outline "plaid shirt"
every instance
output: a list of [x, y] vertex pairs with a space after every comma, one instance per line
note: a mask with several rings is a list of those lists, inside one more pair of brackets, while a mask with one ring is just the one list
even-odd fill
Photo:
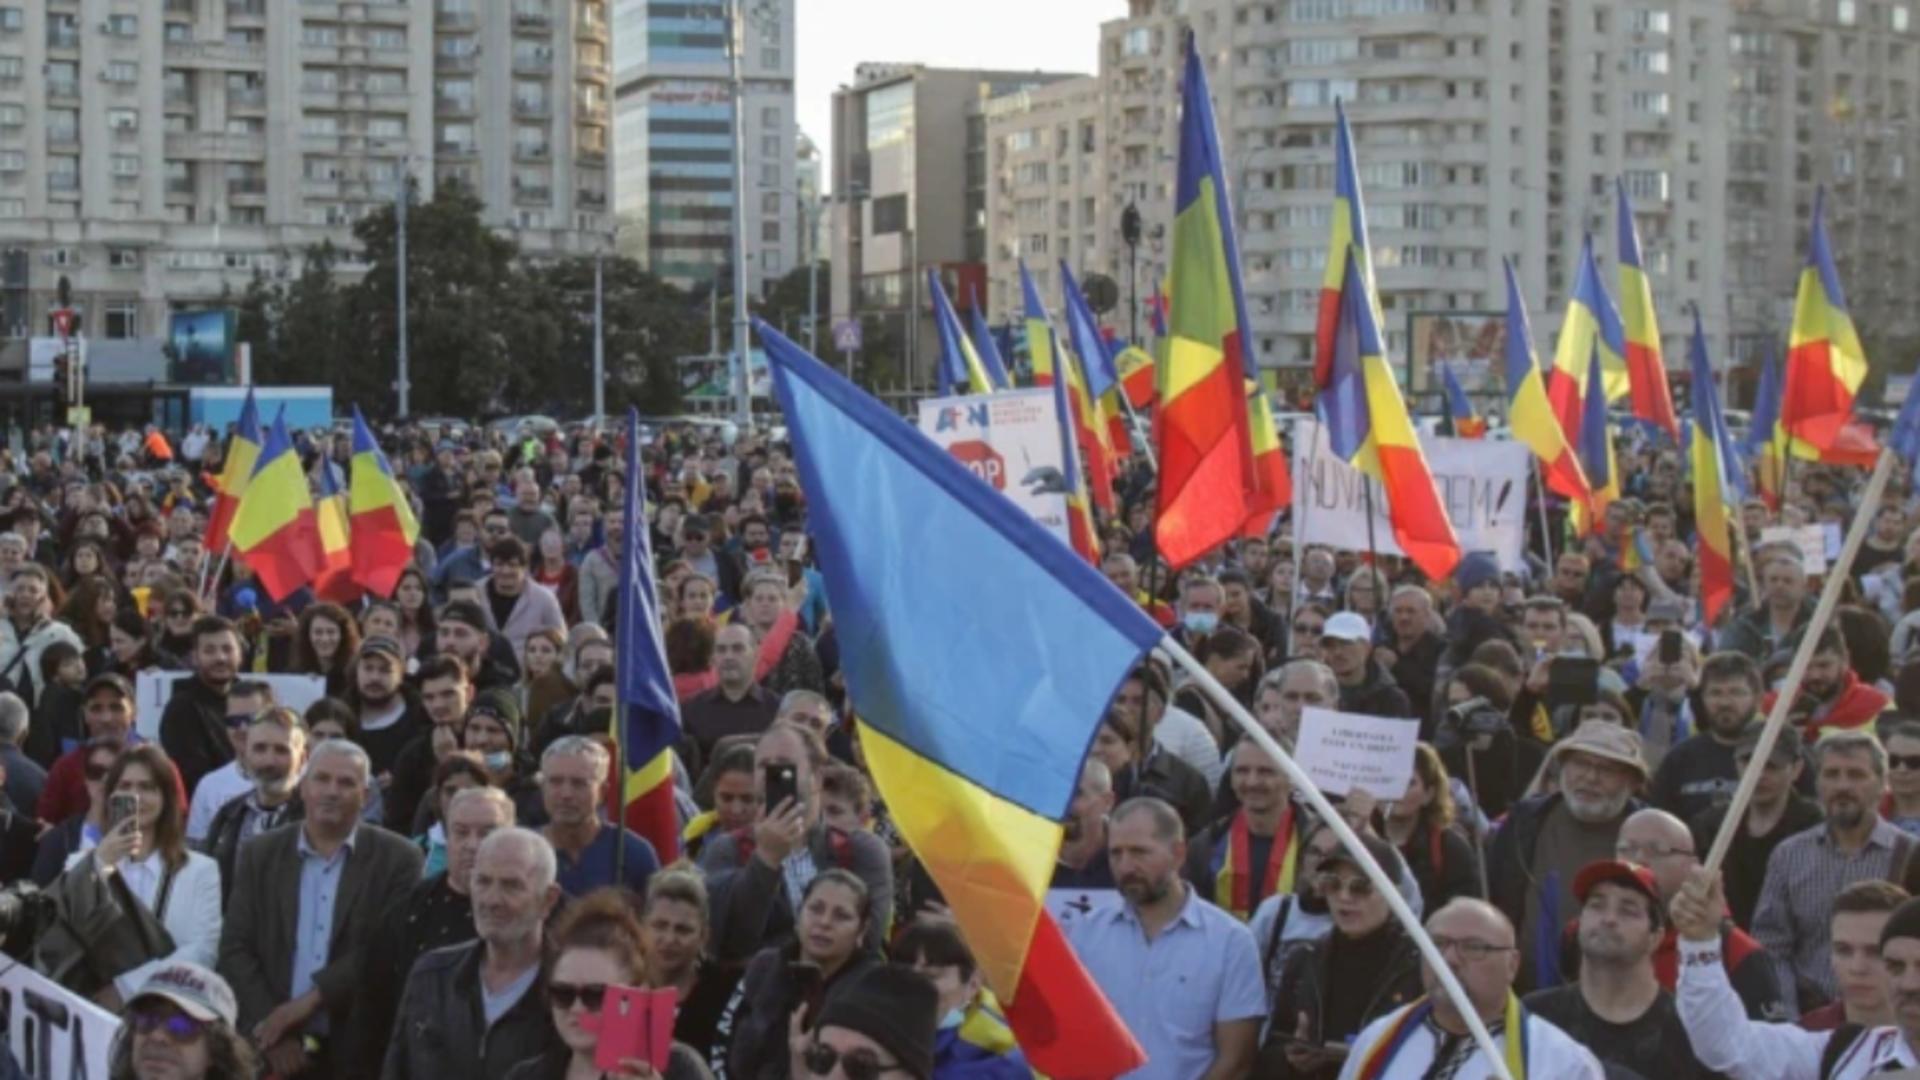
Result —
[[1825, 822], [1785, 839], [1772, 851], [1752, 927], [1753, 936], [1773, 957], [1780, 974], [1780, 986], [1790, 1014], [1805, 1012], [1798, 993], [1805, 986], [1829, 1001], [1837, 994], [1829, 959], [1832, 908], [1835, 895], [1849, 884], [1863, 880], [1892, 878], [1896, 863], [1913, 842], [1887, 820], [1877, 817], [1872, 831], [1862, 849], [1850, 854], [1836, 847]]

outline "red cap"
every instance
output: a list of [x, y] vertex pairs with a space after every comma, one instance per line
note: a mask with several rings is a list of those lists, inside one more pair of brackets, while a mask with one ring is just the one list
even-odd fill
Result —
[[1612, 883], [1642, 892], [1657, 909], [1661, 903], [1656, 879], [1650, 868], [1638, 864], [1615, 860], [1601, 860], [1589, 864], [1581, 869], [1574, 880], [1572, 891], [1575, 900], [1584, 904], [1594, 888], [1601, 884]]

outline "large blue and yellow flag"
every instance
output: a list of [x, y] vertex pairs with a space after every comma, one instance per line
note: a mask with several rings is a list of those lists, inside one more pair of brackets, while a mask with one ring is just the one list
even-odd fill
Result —
[[1112, 1077], [1138, 1067], [1143, 1055], [1066, 942], [1043, 902], [1054, 871], [1064, 818], [1096, 727], [1123, 677], [1163, 635], [1152, 622], [1078, 555], [898, 417], [761, 321], [758, 325], [806, 491], [810, 492], [809, 523], [841, 643], [849, 696], [861, 718], [860, 741], [877, 786], [903, 836], [937, 883], [1036, 1070], [1053, 1076]]
[[1012, 389], [1012, 381], [977, 295], [969, 290], [970, 313], [969, 327], [972, 343], [994, 389]]
[[940, 347], [940, 356], [937, 372], [939, 392], [942, 396], [953, 394], [982, 394], [991, 392], [994, 388], [986, 369], [954, 310], [935, 269], [927, 268], [927, 282], [932, 301], [933, 314]]
[[1696, 307], [1690, 351], [1693, 409], [1691, 455], [1702, 603], [1705, 623], [1712, 626], [1734, 595], [1733, 551], [1728, 509], [1744, 500], [1744, 485], [1740, 482], [1737, 457], [1720, 406], [1699, 314]]
[[640, 467], [638, 412], [630, 407], [627, 420], [625, 500], [623, 510], [625, 545], [620, 568], [616, 638], [617, 737], [622, 748], [622, 823], [651, 842], [663, 865], [678, 857], [679, 828], [674, 793], [673, 750], [682, 735], [678, 704], [663, 644], [650, 541], [650, 528], [645, 513], [645, 476]]

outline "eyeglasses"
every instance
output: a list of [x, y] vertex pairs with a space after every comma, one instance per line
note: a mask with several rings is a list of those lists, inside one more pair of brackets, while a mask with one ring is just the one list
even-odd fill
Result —
[[238, 713], [225, 716], [225, 725], [231, 731], [238, 730], [248, 727], [254, 718], [252, 713]]
[[606, 984], [573, 984], [558, 982], [549, 982], [546, 993], [553, 1008], [565, 1011], [571, 1010], [577, 1001], [589, 1011], [597, 1011], [602, 1007], [607, 989]]
[[1375, 891], [1373, 883], [1365, 877], [1348, 877], [1344, 878], [1337, 874], [1327, 873], [1318, 876], [1315, 880], [1316, 888], [1324, 898], [1331, 899], [1344, 894], [1349, 899], [1358, 900], [1365, 899], [1373, 895]]
[[1434, 935], [1432, 941], [1437, 952], [1443, 955], [1451, 949], [1457, 951], [1461, 958], [1471, 963], [1476, 963], [1494, 954], [1515, 951], [1516, 947], [1499, 945], [1473, 939], [1460, 939]]
[[96, 782], [103, 781], [111, 770], [111, 765], [88, 762], [85, 766], [84, 775], [86, 780]]
[[173, 1041], [181, 1043], [193, 1042], [203, 1036], [210, 1024], [187, 1015], [177, 1009], [167, 1008], [137, 1008], [131, 1011], [129, 1022], [137, 1035], [151, 1035], [163, 1031]]
[[1696, 852], [1691, 848], [1672, 847], [1658, 844], [1622, 843], [1616, 846], [1616, 855], [1623, 860], [1644, 863], [1654, 860], [1675, 856], [1693, 856]]
[[904, 1070], [900, 1064], [882, 1062], [873, 1052], [863, 1049], [844, 1052], [823, 1043], [814, 1042], [805, 1050], [803, 1062], [809, 1074], [820, 1077], [831, 1076], [837, 1064], [849, 1080], [873, 1080], [886, 1073]]
[[1888, 754], [1889, 767], [1895, 769], [1920, 770], [1920, 755], [1898, 755]]

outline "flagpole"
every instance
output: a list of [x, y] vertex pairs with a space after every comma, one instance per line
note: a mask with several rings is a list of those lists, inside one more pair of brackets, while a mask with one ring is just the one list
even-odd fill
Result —
[[[1306, 547], [1305, 530], [1308, 510], [1314, 501], [1313, 486], [1316, 480], [1317, 453], [1320, 440], [1320, 419], [1316, 416], [1312, 419], [1313, 431], [1309, 442], [1305, 483], [1296, 486], [1294, 501], [1294, 574], [1287, 613], [1289, 653], [1294, 653], [1292, 634], [1292, 617], [1300, 608], [1303, 595], [1301, 573]], [[1306, 505], [1300, 504], [1303, 491], [1306, 497]], [[1300, 428], [1296, 425], [1296, 434]]]
[[217, 588], [217, 582], [230, 560], [233, 548], [230, 538], [224, 547], [220, 558], [216, 564], [212, 564], [212, 571], [210, 575], [203, 564], [202, 577], [196, 592], [203, 600], [211, 598], [210, 589]]
[[1818, 643], [1840, 599], [1844, 584], [1849, 580], [1851, 566], [1863, 542], [1892, 471], [1894, 456], [1890, 450], [1882, 450], [1836, 562], [1831, 566], [1817, 606], [1802, 635], [1787, 674], [1761, 732], [1748, 767], [1744, 772], [1704, 864], [1709, 873], [1718, 871], [1736, 835], [1745, 828], [1744, 815], [1780, 731], [1787, 718]]
[[1366, 510], [1368, 555], [1368, 567], [1375, 573], [1379, 572], [1379, 560], [1375, 536], [1373, 487], [1375, 482], [1373, 478], [1361, 473]]
[[1538, 502], [1542, 533], [1542, 542], [1546, 560], [1547, 576], [1551, 578], [1555, 569], [1555, 560], [1552, 548], [1550, 516], [1548, 510], [1547, 493], [1538, 456], [1530, 455], [1532, 470]]
[[[1287, 774], [1290, 782], [1339, 839], [1418, 947], [1427, 965], [1457, 1009], [1498, 1080], [1514, 1080], [1479, 1014], [1440, 951], [1400, 893], [1397, 884], [1369, 854], [1353, 830], [1306, 773], [1206, 668], [1169, 634], [1160, 643], [1224, 713]], [[1518, 1033], [1508, 1033], [1508, 1038], [1519, 1037]]]

